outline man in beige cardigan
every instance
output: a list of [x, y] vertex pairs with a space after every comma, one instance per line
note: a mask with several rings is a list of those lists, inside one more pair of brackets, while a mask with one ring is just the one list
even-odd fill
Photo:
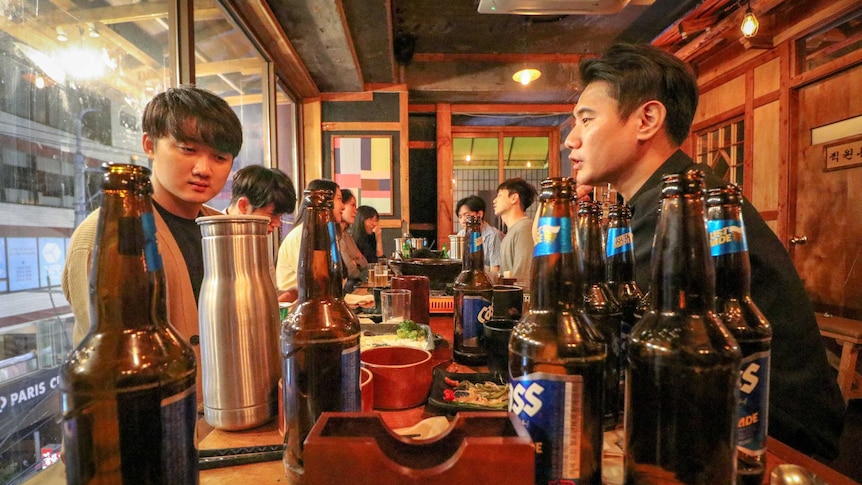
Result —
[[[168, 319], [184, 338], [191, 343], [200, 362], [197, 300], [203, 276], [203, 261], [200, 230], [195, 222], [196, 217], [219, 214], [217, 210], [203, 205], [222, 190], [230, 173], [233, 161], [242, 146], [242, 127], [235, 113], [223, 99], [208, 91], [192, 86], [181, 86], [156, 95], [147, 105], [142, 117], [143, 149], [151, 162], [154, 214], [156, 223], [158, 247], [163, 260], [167, 285]], [[94, 248], [99, 210], [87, 217], [73, 233], [62, 277], [62, 288], [76, 318], [72, 341], [77, 345], [90, 329], [89, 310], [89, 275], [92, 252]], [[198, 371], [197, 401], [201, 403], [200, 371]]]

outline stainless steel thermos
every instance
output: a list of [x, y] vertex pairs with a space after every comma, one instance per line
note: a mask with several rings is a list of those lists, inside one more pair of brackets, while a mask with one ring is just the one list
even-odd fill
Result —
[[279, 332], [280, 324], [277, 296], [269, 270], [271, 263], [267, 241], [268, 217], [217, 215], [197, 218], [202, 234], [204, 273], [199, 299], [200, 346], [204, 412], [205, 420], [216, 429], [241, 430], [262, 425], [277, 415], [277, 382], [280, 376]]

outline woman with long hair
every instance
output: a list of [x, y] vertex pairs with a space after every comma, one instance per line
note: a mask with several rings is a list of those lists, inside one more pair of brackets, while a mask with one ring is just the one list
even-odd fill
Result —
[[346, 270], [347, 280], [345, 286], [345, 292], [350, 293], [360, 283], [367, 280], [368, 271], [367, 273], [368, 261], [357, 246], [350, 232], [350, 227], [355, 221], [357, 213], [357, 200], [353, 193], [348, 189], [342, 189], [341, 192], [344, 209], [342, 213], [341, 226], [340, 250]]
[[379, 223], [379, 213], [372, 206], [358, 206], [355, 221], [351, 227], [350, 232], [357, 246], [369, 263], [375, 263], [380, 258], [384, 257], [381, 229]]

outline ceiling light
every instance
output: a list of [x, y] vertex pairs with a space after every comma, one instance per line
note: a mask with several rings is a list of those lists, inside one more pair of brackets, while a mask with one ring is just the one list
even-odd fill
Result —
[[88, 22], [87, 24], [89, 37], [96, 38], [100, 37], [100, 35], [93, 22]]
[[522, 84], [522, 85], [526, 85], [536, 80], [541, 77], [541, 71], [531, 68], [526, 68], [528, 69], [523, 69], [517, 72], [513, 75], [513, 80]]
[[468, 154], [467, 156], [466, 154], [465, 160], [466, 162], [470, 162], [472, 158], [470, 154]]
[[749, 2], [748, 6], [742, 21], [740, 28], [743, 34], [746, 38], [750, 38], [756, 35], [759, 28], [759, 22], [753, 12]]
[[63, 27], [57, 25], [56, 30], [56, 39], [61, 42], [65, 42], [68, 41], [68, 37]]

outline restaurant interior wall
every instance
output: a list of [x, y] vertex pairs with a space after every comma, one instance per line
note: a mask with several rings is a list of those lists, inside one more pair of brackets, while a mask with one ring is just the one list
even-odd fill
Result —
[[[862, 319], [862, 267], [856, 264], [862, 253], [862, 226], [856, 222], [862, 218], [862, 194], [850, 188], [862, 186], [862, 163], [850, 163], [840, 168], [828, 168], [826, 158], [829, 149], [847, 143], [862, 146], [862, 128], [838, 130], [831, 141], [813, 142], [812, 132], [847, 120], [862, 119], [862, 68], [853, 67], [862, 65], [862, 9], [848, 4], [838, 9], [832, 2], [793, 3], [786, 15], [773, 18], [768, 28], [774, 41], [772, 49], [753, 49], [739, 43], [696, 63], [701, 91], [701, 99], [689, 143], [694, 149], [698, 138], [716, 127], [739, 120], [742, 125], [743, 190], [788, 249], [816, 308], [849, 318]], [[834, 208], [841, 217], [822, 218], [824, 207]], [[792, 244], [800, 236], [807, 236], [806, 244]]]

